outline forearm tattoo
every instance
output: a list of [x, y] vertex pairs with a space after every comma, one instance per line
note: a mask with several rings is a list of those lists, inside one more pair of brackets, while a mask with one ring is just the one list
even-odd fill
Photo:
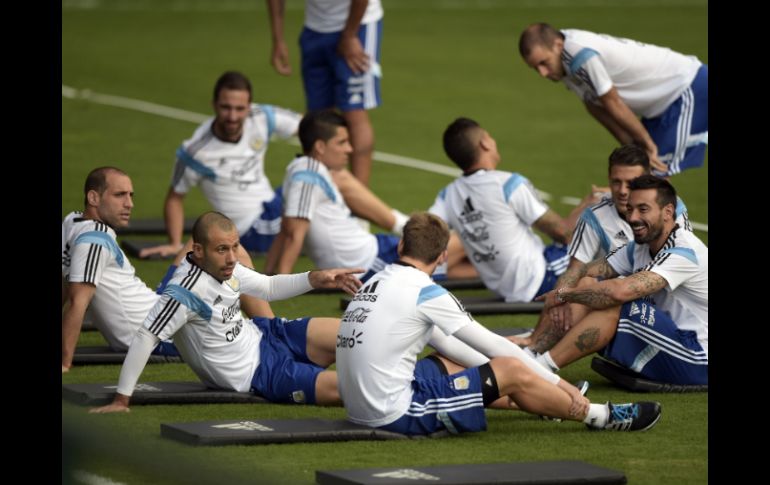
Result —
[[662, 289], [666, 286], [666, 280], [658, 274], [648, 271], [641, 271], [626, 278], [626, 282], [630, 291], [631, 291], [634, 299], [639, 298], [653, 294]]
[[608, 288], [600, 288], [593, 289], [577, 289], [571, 290], [562, 294], [562, 299], [569, 302], [582, 304], [594, 309], [599, 309], [606, 308], [617, 305], [621, 303], [611, 296], [611, 290]]

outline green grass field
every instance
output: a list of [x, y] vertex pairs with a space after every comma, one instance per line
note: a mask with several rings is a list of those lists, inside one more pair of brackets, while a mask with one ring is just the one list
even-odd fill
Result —
[[[562, 196], [583, 197], [593, 183], [606, 184], [606, 157], [616, 144], [609, 134], [590, 118], [575, 96], [561, 85], [542, 80], [520, 60], [516, 47], [519, 31], [533, 21], [547, 21], [558, 27], [583, 28], [667, 46], [708, 62], [706, 1], [621, 1], [384, 0], [383, 106], [371, 112], [379, 151], [452, 166], [441, 151], [441, 131], [457, 116], [475, 117], [497, 140], [503, 159], [500, 169], [523, 173], [541, 190], [553, 195], [552, 207], [564, 215], [573, 207], [559, 202]], [[325, 469], [575, 459], [625, 471], [630, 483], [671, 484], [707, 482], [708, 395], [634, 395], [615, 388], [590, 370], [587, 358], [561, 371], [566, 379], [588, 378], [593, 385], [590, 395], [593, 401], [651, 399], [663, 402], [663, 418], [656, 428], [646, 433], [587, 433], [581, 424], [543, 422], [526, 414], [489, 411], [488, 432], [439, 440], [191, 448], [159, 438], [159, 423], [213, 419], [249, 419], [314, 416], [343, 418], [342, 408], [242, 405], [136, 406], [129, 415], [88, 416], [83, 408], [62, 404], [63, 422], [80, 432], [83, 453], [75, 468], [126, 483], [172, 483], [251, 482], [313, 483], [315, 469]], [[303, 111], [297, 39], [302, 23], [302, 1], [288, 1], [286, 28], [295, 73], [289, 79], [277, 75], [269, 64], [269, 27], [264, 2], [253, 0], [137, 0], [89, 1], [62, 1], [62, 84], [75, 89], [125, 97], [208, 115], [213, 82], [226, 68], [246, 72], [255, 86], [255, 100]], [[90, 169], [109, 163], [125, 169], [133, 178], [135, 193], [134, 218], [160, 217], [177, 145], [192, 134], [195, 123], [92, 102], [84, 97], [62, 97], [62, 215], [82, 207], [82, 182]], [[371, 186], [384, 200], [405, 212], [429, 207], [438, 190], [451, 180], [448, 176], [375, 161]], [[675, 176], [672, 181], [687, 204], [692, 221], [708, 224], [708, 167]], [[304, 296], [272, 305], [280, 316], [339, 316], [336, 296]], [[299, 148], [283, 142], [272, 144], [265, 164], [274, 186], [282, 182], [284, 168]], [[117, 382], [119, 366], [76, 367], [61, 382]], [[141, 380], [179, 380], [196, 378], [184, 364], [148, 365]], [[166, 263], [133, 261], [140, 277], [153, 287], [165, 271]], [[535, 316], [478, 317], [489, 327], [534, 326]], [[185, 214], [193, 216], [209, 207], [198, 191], [187, 197]], [[81, 344], [99, 344], [101, 337], [92, 333], [81, 335]], [[303, 257], [296, 270], [310, 267]], [[696, 232], [708, 244], [708, 232]]]

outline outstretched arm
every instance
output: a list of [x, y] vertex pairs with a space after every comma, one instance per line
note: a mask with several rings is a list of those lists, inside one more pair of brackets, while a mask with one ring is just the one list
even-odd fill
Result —
[[140, 327], [137, 332], [131, 344], [121, 369], [117, 391], [112, 403], [101, 407], [93, 408], [88, 412], [95, 413], [128, 412], [130, 398], [152, 351], [161, 339], [149, 332], [145, 327]]
[[291, 75], [291, 66], [289, 60], [289, 56], [288, 47], [285, 41], [284, 34], [284, 20], [285, 0], [267, 0], [272, 38], [272, 45], [271, 62], [275, 70], [280, 74], [286, 76]]
[[139, 258], [146, 258], [150, 256], [158, 254], [162, 257], [177, 255], [183, 247], [182, 241], [184, 225], [184, 194], [179, 194], [169, 187], [164, 204], [164, 219], [169, 242], [166, 244], [142, 249], [139, 253]]
[[86, 310], [96, 291], [96, 286], [89, 283], [69, 283], [67, 298], [68, 306], [62, 315], [62, 372], [67, 372], [71, 367], [75, 349], [82, 325]]
[[[651, 166], [658, 170], [666, 171], [667, 167], [659, 160], [657, 146], [639, 119], [619, 96], [617, 89], [613, 86], [609, 91], [599, 98], [602, 107], [594, 106], [594, 110], [587, 104], [589, 111], [623, 144], [633, 142], [645, 149], [650, 159]], [[607, 115], [601, 113], [602, 108]]]

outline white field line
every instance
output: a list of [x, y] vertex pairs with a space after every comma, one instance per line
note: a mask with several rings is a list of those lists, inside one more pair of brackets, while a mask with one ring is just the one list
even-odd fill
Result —
[[105, 477], [94, 474], [81, 470], [75, 470], [73, 473], [74, 477], [79, 481], [88, 485], [127, 485], [122, 482], [117, 482]]
[[[177, 120], [200, 123], [210, 116], [149, 102], [120, 96], [96, 93], [88, 89], [78, 89], [62, 85], [62, 97], [73, 99], [79, 99], [105, 105], [124, 108], [165, 117]], [[418, 169], [451, 177], [457, 177], [461, 173], [459, 169], [436, 163], [393, 154], [375, 151], [373, 155], [374, 160], [381, 162]], [[563, 204], [576, 206], [582, 200], [576, 197], [564, 196], [558, 199]], [[708, 224], [691, 222], [693, 229], [708, 232]], [[545, 192], [538, 191], [544, 200], [553, 200], [553, 196]], [[299, 145], [296, 137], [287, 141], [293, 145]]]

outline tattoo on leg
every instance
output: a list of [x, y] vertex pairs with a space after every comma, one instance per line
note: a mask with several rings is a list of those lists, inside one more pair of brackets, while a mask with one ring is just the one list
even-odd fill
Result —
[[533, 352], [542, 353], [551, 349], [564, 336], [565, 332], [555, 328], [555, 326], [550, 326], [545, 328], [536, 341], [530, 344], [529, 347]]
[[589, 351], [595, 347], [599, 339], [599, 328], [591, 327], [579, 334], [575, 342], [575, 346], [582, 352]]

